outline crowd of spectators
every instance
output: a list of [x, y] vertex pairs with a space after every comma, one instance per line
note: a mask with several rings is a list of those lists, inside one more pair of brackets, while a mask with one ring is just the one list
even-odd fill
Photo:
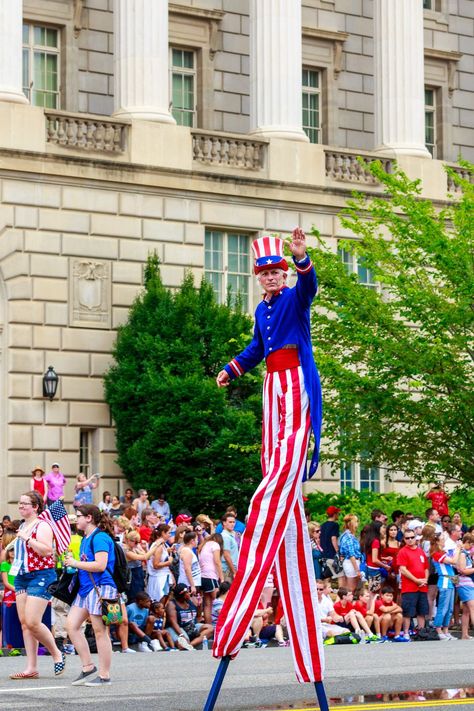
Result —
[[[426, 495], [432, 505], [421, 521], [408, 512], [395, 510], [388, 516], [378, 508], [372, 512], [370, 521], [360, 521], [355, 514], [347, 514], [340, 523], [340, 508], [328, 506], [326, 520], [321, 523], [308, 519], [320, 620], [325, 644], [399, 642], [427, 639], [451, 641], [457, 638], [452, 632], [459, 630], [461, 639], [473, 639], [469, 629], [474, 626], [474, 526], [462, 521], [458, 513], [449, 514], [443, 488], [437, 485]], [[110, 629], [116, 648], [127, 654], [163, 651], [194, 651], [198, 648], [207, 648], [237, 567], [240, 539], [246, 525], [231, 505], [217, 521], [204, 513], [194, 514], [182, 507], [174, 517], [163, 492], [152, 498], [144, 488], [135, 493], [129, 487], [121, 497], [105, 491], [97, 508], [110, 519], [116, 541], [124, 548], [131, 586], [122, 600], [123, 623]], [[281, 646], [289, 645], [284, 614], [278, 592], [278, 581], [274, 571], [269, 576], [257, 610], [250, 626], [244, 646], [264, 647], [270, 643]], [[11, 544], [20, 523], [5, 516], [0, 531], [3, 606], [14, 602], [14, 580], [9, 573], [11, 565]], [[31, 489], [37, 491], [47, 504], [63, 497], [65, 481], [57, 463], [48, 475], [39, 466], [32, 471]], [[67, 606], [53, 599], [55, 641], [66, 653], [75, 651], [66, 633]], [[80, 474], [76, 481], [73, 508], [92, 503], [99, 476]], [[73, 533], [70, 548], [73, 557], [78, 557], [81, 538], [75, 512], [69, 516]], [[57, 563], [59, 571], [63, 563], [60, 558]]]

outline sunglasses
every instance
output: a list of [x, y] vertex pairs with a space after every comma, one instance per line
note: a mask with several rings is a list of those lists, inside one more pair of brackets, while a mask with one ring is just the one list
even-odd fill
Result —
[[405, 535], [404, 540], [414, 540], [415, 538], [415, 536], [406, 536]]

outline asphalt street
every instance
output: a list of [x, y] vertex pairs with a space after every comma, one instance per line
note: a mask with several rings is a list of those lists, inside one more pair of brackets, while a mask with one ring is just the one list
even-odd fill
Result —
[[[101, 711], [201, 711], [217, 667], [209, 651], [125, 655], [113, 654], [112, 686], [96, 689], [69, 685], [80, 671], [79, 657], [68, 657], [66, 673], [56, 680], [53, 675], [51, 658], [45, 657], [39, 659], [40, 679], [22, 682], [9, 680], [8, 675], [23, 668], [24, 660], [18, 657], [0, 659], [0, 708], [12, 710], [61, 711], [88, 709], [92, 706]], [[359, 704], [360, 695], [387, 692], [474, 687], [474, 641], [458, 641], [449, 643], [429, 642], [424, 643], [345, 646], [326, 648], [326, 690], [330, 698], [349, 697], [361, 708], [403, 708], [438, 709], [453, 705], [461, 711], [474, 711], [474, 703], [467, 701], [437, 701], [435, 705], [383, 705]], [[287, 709], [317, 709], [313, 685], [299, 685], [294, 676], [290, 649], [285, 648], [245, 649], [230, 665], [215, 711], [272, 711]], [[350, 701], [331, 702], [331, 708], [348, 708]]]

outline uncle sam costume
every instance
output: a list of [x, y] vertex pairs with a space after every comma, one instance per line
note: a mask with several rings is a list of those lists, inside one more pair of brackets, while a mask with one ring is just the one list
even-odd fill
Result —
[[[285, 286], [268, 300], [264, 299], [256, 308], [253, 340], [247, 348], [223, 368], [233, 380], [266, 359], [267, 370], [263, 388], [263, 416], [261, 461], [263, 478], [250, 503], [247, 525], [241, 541], [237, 572], [218, 620], [213, 648], [214, 657], [235, 656], [241, 647], [258, 604], [268, 574], [275, 562], [297, 678], [301, 682], [321, 681], [323, 673], [323, 651], [319, 619], [316, 613], [317, 597], [309, 536], [305, 519], [301, 483], [306, 477], [307, 454], [311, 429], [314, 435], [315, 447], [309, 473], [310, 478], [317, 470], [322, 414], [321, 386], [313, 356], [310, 332], [310, 308], [317, 291], [316, 273], [309, 257], [305, 255], [302, 260], [296, 261], [297, 285], [292, 288]], [[283, 253], [283, 241], [276, 237], [261, 237], [253, 243], [256, 274], [267, 269], [288, 269]]]

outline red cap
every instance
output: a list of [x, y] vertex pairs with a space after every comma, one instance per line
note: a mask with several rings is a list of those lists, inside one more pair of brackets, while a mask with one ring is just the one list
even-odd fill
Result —
[[192, 517], [185, 514], [180, 514], [176, 517], [175, 522], [177, 526], [178, 524], [178, 526], [182, 524], [191, 523], [192, 519]]
[[326, 513], [328, 516], [332, 516], [337, 513], [339, 513], [341, 509], [335, 506], [332, 506], [332, 505], [327, 508]]

